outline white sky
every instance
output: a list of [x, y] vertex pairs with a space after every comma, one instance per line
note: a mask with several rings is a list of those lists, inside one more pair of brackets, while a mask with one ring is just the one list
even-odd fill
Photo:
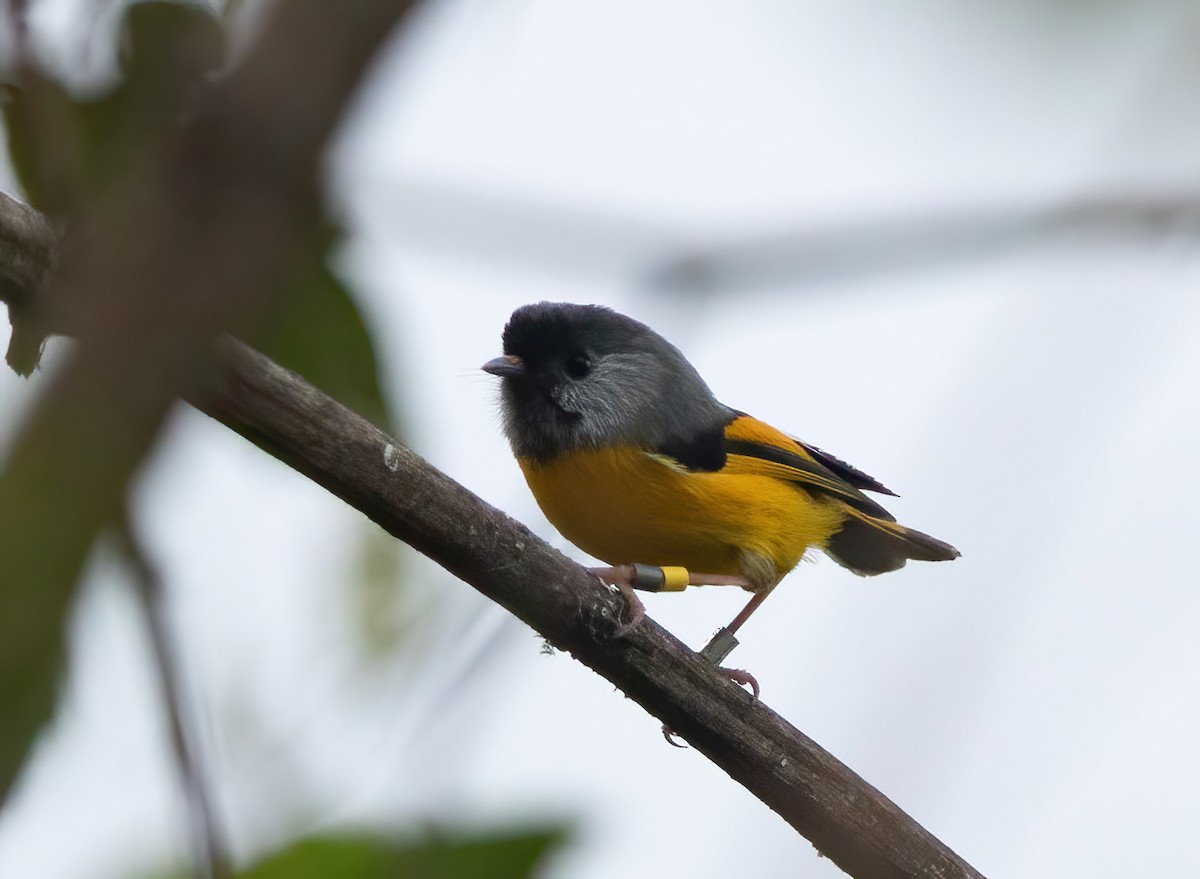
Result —
[[[1194, 237], [1067, 238], [899, 271], [790, 282], [704, 299], [652, 291], [644, 271], [675, 245], [1051, 203], [1087, 193], [1196, 193], [1200, 182], [1200, 10], [1188, 3], [716, 2], [441, 2], [379, 71], [332, 165], [355, 234], [343, 262], [377, 328], [389, 388], [401, 398], [406, 438], [436, 465], [577, 557], [539, 514], [498, 432], [493, 384], [475, 368], [498, 351], [501, 325], [516, 305], [544, 298], [604, 302], [646, 320], [682, 347], [721, 398], [850, 460], [904, 495], [889, 506], [901, 520], [956, 543], [964, 558], [861, 581], [826, 560], [799, 568], [747, 627], [734, 659], [757, 674], [768, 702], [990, 877], [1190, 875], [1200, 782], [1197, 758], [1200, 604], [1193, 561], [1194, 498], [1200, 486], [1200, 266]], [[575, 842], [547, 871], [553, 879], [841, 876], [778, 818], [694, 752], [667, 748], [653, 720], [568, 656], [544, 656], [530, 631], [421, 558], [406, 558], [393, 592], [364, 593], [346, 573], [365, 540], [359, 516], [204, 417], [182, 410], [142, 489], [144, 523], [171, 582], [174, 619], [202, 711], [222, 821], [243, 854], [313, 826], [406, 826], [437, 819], [485, 826], [536, 817], [576, 822]], [[179, 816], [139, 634], [115, 574], [99, 559], [76, 620], [77, 649], [63, 710], [0, 824], [0, 877], [123, 877], [179, 850]], [[697, 649], [743, 602], [740, 592], [693, 591], [646, 599], [650, 614]], [[522, 224], [438, 211], [438, 191], [489, 196], [531, 221]], [[0, 451], [36, 386], [0, 373]], [[376, 618], [407, 631], [399, 646], [372, 657], [358, 641], [367, 599]]]

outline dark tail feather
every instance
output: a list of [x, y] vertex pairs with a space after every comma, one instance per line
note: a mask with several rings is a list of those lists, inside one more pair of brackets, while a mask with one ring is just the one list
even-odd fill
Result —
[[927, 561], [945, 561], [957, 558], [961, 554], [954, 547], [931, 536], [895, 523], [869, 516], [847, 507], [848, 516], [842, 529], [826, 543], [825, 552], [838, 563], [859, 575], [868, 576], [892, 571], [903, 567], [908, 559]]

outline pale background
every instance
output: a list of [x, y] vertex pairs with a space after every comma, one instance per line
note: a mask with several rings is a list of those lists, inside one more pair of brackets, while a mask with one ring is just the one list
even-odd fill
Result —
[[[905, 522], [957, 544], [964, 558], [863, 581], [823, 559], [793, 573], [745, 630], [735, 660], [759, 676], [765, 700], [992, 878], [1191, 876], [1200, 803], [1200, 666], [1195, 509], [1200, 482], [1200, 271], [1195, 223], [1003, 236], [992, 223], [1091, 195], [1141, 201], [1200, 194], [1200, 7], [1188, 2], [904, 2], [479, 2], [440, 0], [381, 62], [331, 162], [331, 179], [353, 234], [340, 263], [375, 326], [388, 391], [399, 399], [405, 439], [441, 469], [580, 559], [541, 518], [499, 433], [493, 380], [479, 373], [513, 307], [542, 298], [605, 303], [647, 321], [684, 349], [721, 398], [854, 462], [905, 497], [887, 505]], [[169, 581], [172, 618], [200, 709], [222, 827], [243, 858], [314, 829], [571, 821], [574, 841], [548, 867], [552, 879], [840, 876], [785, 824], [695, 752], [666, 747], [655, 721], [567, 655], [544, 656], [535, 634], [424, 559], [406, 554], [393, 576], [361, 576], [363, 553], [385, 554], [356, 513], [205, 417], [181, 408], [139, 489], [141, 519]], [[78, 608], [63, 705], [0, 823], [0, 878], [125, 878], [181, 855], [183, 824], [141, 632], [120, 578], [101, 553]], [[734, 591], [648, 597], [649, 614], [697, 649], [744, 601]], [[64, 65], [80, 54], [76, 0], [42, 3], [37, 27]], [[717, 272], [699, 257], [737, 242], [770, 241], [776, 270]], [[0, 372], [0, 455], [39, 386]]]

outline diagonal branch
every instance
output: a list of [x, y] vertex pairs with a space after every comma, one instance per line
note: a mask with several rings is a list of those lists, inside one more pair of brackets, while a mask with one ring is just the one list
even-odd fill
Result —
[[598, 581], [515, 521], [490, 506], [368, 422], [244, 344], [226, 338], [218, 344], [218, 377], [206, 392], [193, 398], [198, 407], [310, 478], [507, 609], [622, 690], [775, 811], [846, 872], [857, 877], [942, 877], [946, 879], [972, 879], [980, 874], [872, 786], [773, 711], [724, 678], [649, 618], [625, 638], [612, 637], [623, 606]]
[[978, 877], [978, 873], [879, 792], [777, 714], [725, 678], [649, 618], [625, 638], [612, 637], [623, 606], [597, 580], [505, 514], [493, 508], [378, 429], [291, 373], [243, 344], [228, 339], [221, 344], [222, 374], [214, 393], [196, 403], [203, 410], [319, 484], [528, 623], [551, 642], [606, 678], [690, 743], [780, 815], [846, 872], [859, 877], [923, 876]]

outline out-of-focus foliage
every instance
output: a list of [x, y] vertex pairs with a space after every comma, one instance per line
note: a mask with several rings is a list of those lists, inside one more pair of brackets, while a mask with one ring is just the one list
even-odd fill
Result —
[[[538, 874], [548, 855], [564, 841], [565, 834], [560, 828], [518, 832], [469, 835], [459, 833], [442, 834], [411, 842], [347, 838], [303, 841], [237, 875], [238, 879], [407, 879], [527, 879]], [[170, 879], [184, 879], [185, 874], [176, 874]]]
[[[23, 89], [10, 89], [4, 108], [10, 153], [20, 181], [33, 205], [68, 224], [111, 186], [121, 186], [128, 173], [144, 173], [174, 126], [185, 126], [201, 92], [210, 87], [227, 54], [222, 24], [205, 5], [146, 1], [129, 7], [121, 32], [121, 80], [109, 93], [89, 100], [75, 99], [62, 86], [34, 68], [24, 72]], [[314, 217], [308, 241], [296, 242], [297, 257], [282, 286], [274, 314], [259, 336], [250, 340], [265, 353], [381, 427], [390, 428], [394, 423], [380, 388], [377, 361], [367, 329], [350, 294], [329, 269], [329, 255], [337, 241], [337, 230], [326, 217]], [[18, 341], [20, 372], [26, 374], [35, 368], [45, 332], [29, 327], [13, 327], [30, 335]]]
[[129, 7], [121, 29], [121, 78], [109, 93], [87, 100], [74, 98], [58, 83], [31, 64], [21, 71], [21, 88], [12, 88], [4, 107], [11, 159], [31, 204], [59, 219], [69, 220], [92, 199], [112, 186], [120, 186], [126, 173], [141, 173], [148, 157], [152, 157], [173, 125], [187, 123], [186, 109], [225, 60], [225, 41], [221, 25], [204, 6], [151, 1]]
[[353, 579], [355, 587], [352, 597], [358, 634], [369, 655], [382, 660], [392, 655], [397, 647], [415, 634], [414, 630], [422, 623], [429, 625], [431, 609], [412, 588], [410, 565], [413, 555], [411, 550], [372, 523], [366, 523], [357, 539], [353, 561], [354, 568]]
[[[66, 89], [30, 61], [18, 70], [20, 85], [7, 87], [3, 108], [10, 155], [14, 169], [31, 204], [69, 228], [77, 228], [89, 207], [113, 187], [121, 187], [131, 174], [144, 174], [160, 159], [164, 141], [175, 125], [186, 122], [184, 109], [207, 84], [210, 76], [224, 61], [224, 34], [218, 21], [204, 7], [150, 1], [129, 7], [121, 31], [121, 79], [109, 93], [87, 100], [73, 98]], [[47, 333], [60, 329], [13, 313], [13, 336], [7, 360], [19, 374], [28, 375], [36, 368]]]
[[[132, 7], [126, 21], [125, 80], [110, 94], [93, 101], [74, 101], [61, 86], [30, 64], [22, 71], [23, 90], [12, 90], [4, 108], [11, 157], [24, 188], [35, 205], [70, 225], [103, 187], [118, 180], [137, 158], [159, 141], [165, 115], [180, 93], [195, 87], [201, 72], [220, 59], [220, 33], [206, 14], [192, 7], [148, 4]], [[64, 623], [73, 592], [71, 572], [53, 582], [39, 581], [9, 561], [0, 575], [0, 698], [5, 709], [0, 731], [0, 800], [10, 787], [37, 732], [51, 715], [62, 658]], [[17, 471], [2, 474], [4, 497], [0, 505], [0, 542], [11, 540], [30, 546], [55, 547], [65, 558], [83, 554], [92, 536], [65, 532], [56, 514], [39, 501], [44, 491]], [[28, 373], [36, 366], [45, 333], [41, 327], [24, 325], [18, 312], [10, 312], [14, 322], [10, 361], [17, 372]], [[53, 448], [35, 453], [53, 455]]]
[[[69, 234], [82, 226], [102, 227], [106, 218], [97, 214], [96, 205], [133, 178], [152, 181], [171, 137], [187, 125], [200, 99], [215, 96], [214, 75], [226, 58], [223, 24], [203, 5], [147, 1], [128, 7], [121, 31], [121, 80], [108, 94], [78, 99], [32, 63], [20, 65], [20, 88], [10, 89], [3, 107], [10, 152], [22, 185], [32, 202], [62, 224]], [[0, 705], [4, 705], [0, 734], [0, 802], [19, 771], [31, 742], [50, 716], [62, 660], [64, 624], [71, 601], [77, 566], [93, 540], [93, 533], [67, 533], [55, 511], [42, 501], [45, 487], [12, 468], [0, 474], [0, 547], [50, 547], [64, 561], [54, 582], [29, 576], [7, 558], [0, 565]], [[327, 268], [327, 253], [335, 238], [328, 221], [314, 210], [309, 241], [296, 242], [297, 259], [277, 300], [277, 315], [259, 342], [269, 354], [379, 424], [390, 422], [378, 383], [376, 361], [367, 330], [349, 295]], [[12, 313], [16, 371], [26, 375], [36, 367], [46, 333], [59, 330], [38, 320], [34, 313]], [[72, 451], [56, 444], [28, 453], [53, 459]], [[66, 436], [62, 442], [76, 444], [82, 438]], [[164, 303], [178, 291], [163, 290]], [[90, 498], [77, 499], [86, 509]]]
[[330, 252], [336, 247], [338, 235], [334, 227], [326, 225], [315, 230], [308, 245], [300, 249], [280, 292], [284, 307], [276, 309], [261, 332], [251, 341], [257, 348], [282, 365], [296, 372], [337, 400], [383, 429], [392, 431], [394, 420], [384, 399], [379, 381], [378, 364], [365, 323], [349, 293], [329, 268]]

